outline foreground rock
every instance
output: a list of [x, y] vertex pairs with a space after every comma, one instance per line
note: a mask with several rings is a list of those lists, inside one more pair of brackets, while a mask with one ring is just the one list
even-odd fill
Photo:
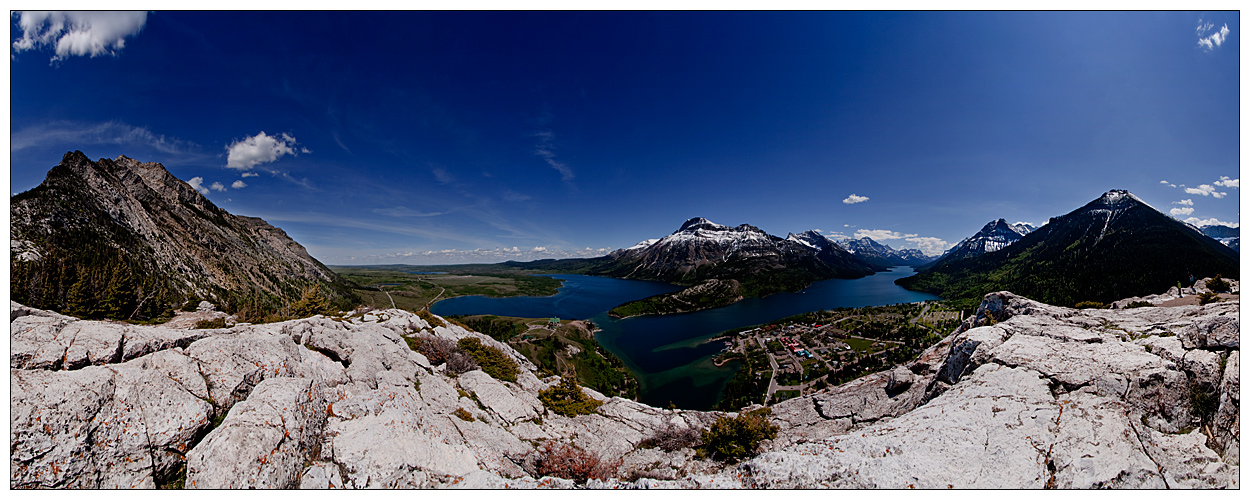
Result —
[[[11, 304], [11, 487], [75, 488], [184, 486], [190, 488], [460, 488], [949, 488], [1239, 488], [1239, 303], [1117, 310], [1075, 310], [1051, 306], [1002, 292], [987, 295], [976, 315], [913, 362], [772, 407], [772, 421], [782, 429], [756, 458], [731, 467], [697, 458], [693, 449], [663, 450], [638, 446], [662, 429], [706, 428], [720, 413], [658, 409], [584, 390], [604, 403], [595, 414], [571, 418], [548, 412], [536, 396], [559, 379], [536, 377], [534, 366], [506, 345], [459, 327], [433, 327], [415, 314], [397, 310], [213, 330], [180, 330], [85, 321]], [[406, 336], [425, 335], [452, 340], [473, 336], [511, 356], [522, 369], [515, 382], [503, 382], [477, 370], [452, 377], [407, 346]], [[537, 450], [553, 443], [572, 443], [614, 468], [613, 477], [578, 482], [537, 473]]]

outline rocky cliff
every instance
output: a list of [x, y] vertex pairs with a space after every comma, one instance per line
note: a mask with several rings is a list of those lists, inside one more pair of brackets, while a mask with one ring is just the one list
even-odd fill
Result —
[[[457, 326], [434, 326], [411, 312], [386, 310], [213, 330], [189, 330], [81, 320], [11, 303], [11, 488], [81, 488], [183, 486], [189, 488], [539, 487], [770, 488], [872, 487], [877, 488], [1184, 488], [1239, 487], [1239, 302], [1116, 310], [1078, 310], [1055, 307], [1003, 292], [987, 295], [978, 311], [961, 328], [909, 364], [774, 406], [770, 419], [782, 429], [753, 460], [729, 466], [697, 458], [689, 447], [669, 451], [639, 445], [662, 430], [707, 428], [719, 413], [660, 409], [583, 390], [603, 403], [594, 414], [566, 417], [547, 410], [536, 395], [559, 380], [534, 376], [534, 366], [504, 344]], [[500, 381], [477, 369], [453, 377], [446, 365], [434, 366], [405, 340], [416, 335], [452, 340], [471, 337], [503, 351], [522, 368], [515, 383]], [[612, 478], [578, 482], [543, 475], [541, 451], [572, 443], [609, 465]]]

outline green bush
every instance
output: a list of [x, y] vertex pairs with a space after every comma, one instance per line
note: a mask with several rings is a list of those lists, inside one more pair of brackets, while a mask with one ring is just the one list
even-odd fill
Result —
[[211, 329], [226, 328], [226, 323], [225, 318], [218, 318], [214, 319], [208, 320], [202, 320], [196, 322], [195, 329]]
[[327, 314], [331, 312], [331, 307], [329, 299], [325, 296], [320, 288], [316, 286], [310, 286], [303, 291], [301, 299], [292, 304], [290, 308], [291, 314], [295, 317], [300, 318], [307, 317], [319, 314]]
[[502, 351], [495, 347], [483, 345], [478, 338], [467, 337], [458, 341], [458, 346], [473, 358], [485, 373], [497, 379], [512, 382], [516, 382], [519, 369], [515, 361]]
[[1074, 307], [1078, 309], [1085, 309], [1090, 308], [1103, 309], [1107, 307], [1105, 303], [1094, 301], [1083, 301], [1076, 303]]
[[1199, 303], [1200, 305], [1204, 305], [1215, 302], [1218, 302], [1219, 300], [1218, 294], [1214, 292], [1204, 292], [1198, 295]]
[[778, 426], [768, 422], [763, 412], [747, 412], [734, 417], [721, 417], [702, 433], [703, 444], [699, 450], [703, 456], [729, 463], [734, 463], [750, 457], [757, 453], [759, 445], [763, 440], [775, 438], [779, 430]]
[[1149, 302], [1143, 301], [1134, 301], [1129, 303], [1125, 306], [1126, 310], [1128, 308], [1153, 307], [1157, 307], [1155, 305]]
[[419, 317], [428, 323], [430, 327], [445, 327], [446, 323], [426, 310], [423, 309], [416, 312]]
[[563, 378], [559, 384], [539, 392], [539, 398], [547, 409], [555, 413], [569, 417], [573, 417], [579, 414], [593, 414], [602, 403], [586, 395], [578, 384], [572, 378]]
[[1213, 292], [1222, 293], [1227, 293], [1231, 291], [1231, 284], [1222, 279], [1222, 275], [1218, 274], [1215, 277], [1207, 282], [1206, 287]]

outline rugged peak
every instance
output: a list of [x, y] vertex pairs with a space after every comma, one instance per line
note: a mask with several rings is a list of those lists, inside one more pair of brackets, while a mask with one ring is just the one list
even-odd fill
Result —
[[1097, 201], [1107, 205], [1117, 205], [1125, 202], [1136, 201], [1140, 201], [1136, 197], [1126, 190], [1113, 189], [1103, 194]]
[[710, 230], [724, 230], [729, 229], [729, 227], [715, 223], [707, 219], [700, 217], [696, 217], [685, 221], [679, 229], [675, 232], [694, 231], [701, 229]]

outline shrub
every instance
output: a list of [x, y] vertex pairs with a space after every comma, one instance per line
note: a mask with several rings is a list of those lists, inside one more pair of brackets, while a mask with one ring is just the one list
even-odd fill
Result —
[[569, 417], [573, 417], [579, 414], [590, 414], [595, 412], [602, 403], [586, 395], [578, 384], [572, 379], [562, 377], [561, 382], [556, 386], [540, 391], [539, 398], [547, 409], [555, 413]]
[[1156, 307], [1155, 305], [1149, 302], [1143, 301], [1134, 301], [1129, 303], [1125, 307], [1126, 309], [1130, 308], [1151, 307]]
[[1219, 395], [1217, 391], [1205, 384], [1191, 383], [1189, 387], [1190, 393], [1190, 403], [1193, 416], [1197, 417], [1202, 423], [1208, 422], [1217, 412], [1219, 405]]
[[703, 444], [700, 450], [704, 456], [729, 463], [734, 463], [755, 455], [762, 440], [775, 438], [780, 427], [768, 422], [763, 413], [757, 412], [747, 412], [734, 417], [721, 417], [702, 433]]
[[226, 328], [226, 323], [225, 318], [216, 318], [209, 320], [201, 320], [196, 322], [195, 327], [197, 329], [209, 329]]
[[472, 357], [485, 373], [497, 379], [512, 382], [516, 382], [519, 369], [515, 361], [501, 350], [492, 346], [483, 345], [479, 339], [474, 337], [461, 338], [457, 346]]
[[301, 298], [291, 305], [290, 310], [295, 317], [307, 317], [319, 314], [327, 314], [332, 312], [330, 302], [319, 287], [315, 286], [311, 286], [304, 289]]
[[1212, 292], [1203, 292], [1198, 295], [1199, 303], [1201, 305], [1203, 305], [1219, 301], [1218, 293]]
[[667, 427], [657, 432], [652, 436], [645, 439], [639, 443], [639, 447], [644, 448], [659, 448], [667, 452], [671, 452], [679, 449], [695, 447], [702, 444], [700, 431], [689, 427], [680, 428], [671, 424]]
[[417, 316], [425, 321], [432, 327], [445, 327], [446, 323], [426, 310], [423, 309], [416, 312]]
[[455, 350], [448, 355], [446, 363], [445, 373], [451, 376], [456, 376], [460, 374], [480, 368], [479, 364], [468, 354], [459, 350]]
[[463, 408], [458, 408], [452, 413], [456, 416], [462, 420], [467, 421], [474, 421], [475, 419], [471, 413]]
[[448, 340], [436, 337], [428, 336], [422, 336], [405, 337], [405, 339], [411, 349], [424, 355], [431, 364], [436, 366], [448, 362], [452, 353], [459, 351], [458, 345]]
[[541, 449], [535, 452], [534, 461], [537, 477], [548, 476], [569, 479], [579, 483], [583, 483], [590, 479], [605, 480], [614, 476], [621, 463], [620, 459], [609, 461], [605, 460], [574, 445], [562, 443], [555, 443], [548, 441]]
[[1091, 308], [1102, 309], [1107, 307], [1105, 303], [1094, 301], [1083, 301], [1076, 303], [1074, 307], [1078, 309], [1084, 309]]
[[1231, 284], [1224, 280], [1220, 274], [1217, 274], [1216, 276], [1207, 282], [1206, 287], [1213, 292], [1222, 293], [1227, 293], [1231, 291]]

